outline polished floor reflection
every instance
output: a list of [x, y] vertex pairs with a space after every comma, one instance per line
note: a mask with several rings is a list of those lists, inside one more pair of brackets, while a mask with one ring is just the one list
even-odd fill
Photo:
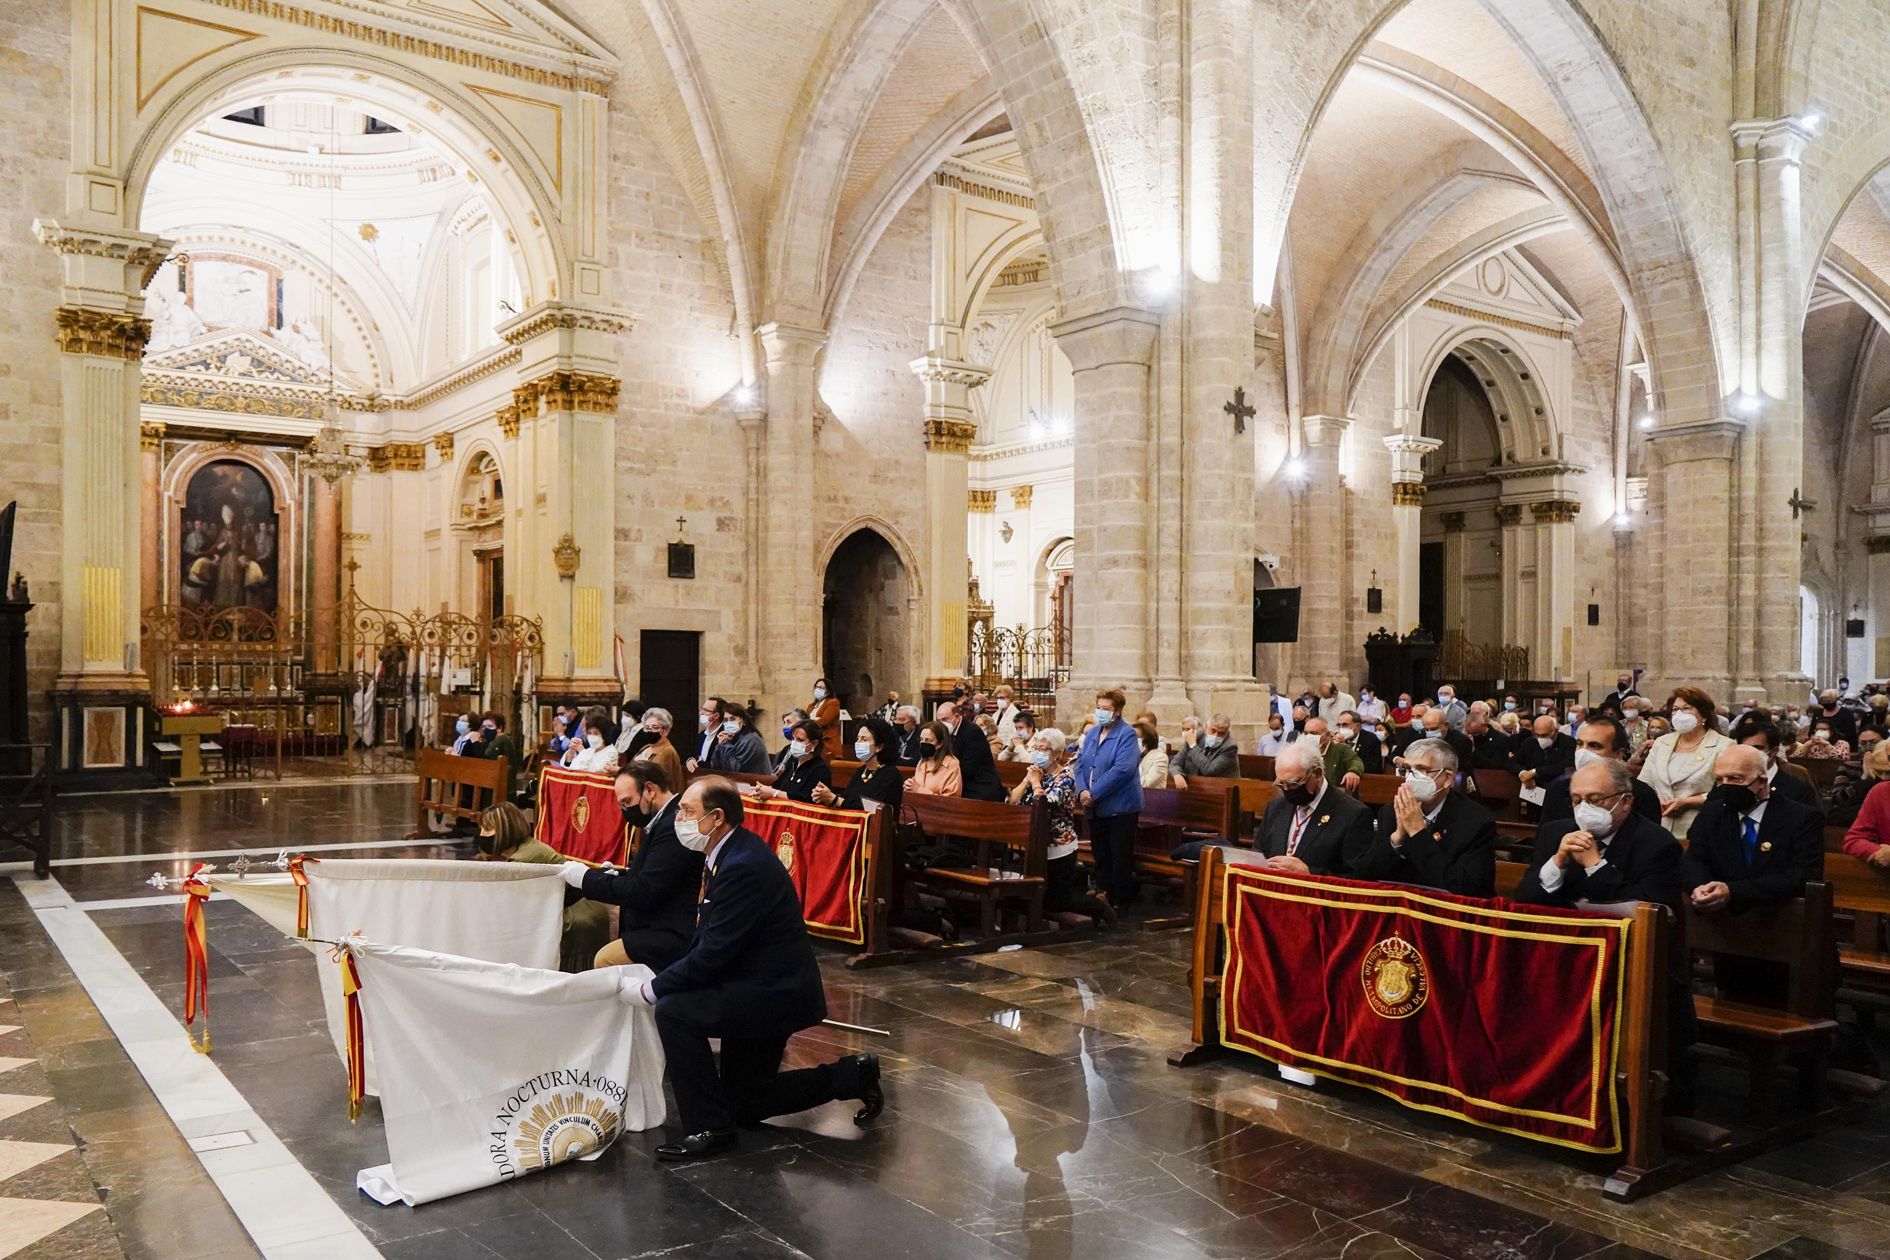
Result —
[[[1890, 1104], [1848, 1128], [1623, 1208], [1600, 1199], [1601, 1166], [1420, 1114], [1358, 1091], [1285, 1085], [1261, 1061], [1237, 1058], [1178, 1071], [1164, 1057], [1186, 1039], [1186, 934], [1126, 930], [1102, 939], [912, 967], [850, 973], [837, 953], [823, 958], [833, 1019], [889, 1030], [887, 1039], [821, 1028], [798, 1038], [791, 1054], [810, 1061], [864, 1048], [885, 1056], [888, 1113], [862, 1132], [841, 1104], [744, 1135], [739, 1152], [695, 1166], [662, 1167], [649, 1155], [660, 1134], [631, 1135], [598, 1160], [417, 1209], [378, 1207], [352, 1190], [355, 1170], [385, 1158], [376, 1109], [348, 1123], [343, 1074], [327, 1034], [309, 958], [231, 901], [209, 906], [215, 1067], [250, 1110], [222, 1117], [191, 1110], [144, 1035], [113, 1035], [135, 1024], [134, 998], [181, 1010], [184, 962], [177, 905], [142, 884], [154, 872], [181, 873], [194, 855], [321, 845], [331, 856], [459, 853], [455, 845], [410, 844], [412, 785], [343, 782], [78, 798], [63, 821], [53, 878], [74, 908], [22, 872], [0, 883], [0, 976], [10, 988], [0, 1030], [0, 1255], [178, 1257], [374, 1255], [411, 1258], [818, 1257], [1236, 1258], [1572, 1257], [1890, 1258]], [[325, 1191], [326, 1221], [297, 1199], [282, 1164], [193, 1155], [252, 1132], [280, 1142], [295, 1175]], [[273, 1191], [287, 1214], [311, 1218], [258, 1249], [225, 1199]]]

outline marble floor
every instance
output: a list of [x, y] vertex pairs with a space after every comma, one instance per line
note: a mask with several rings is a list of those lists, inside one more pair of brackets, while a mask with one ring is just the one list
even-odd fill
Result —
[[864, 1131], [839, 1104], [744, 1135], [739, 1152], [695, 1166], [659, 1166], [649, 1153], [661, 1134], [628, 1135], [600, 1159], [415, 1209], [380, 1207], [353, 1191], [355, 1170], [386, 1159], [376, 1107], [348, 1123], [343, 1070], [331, 1048], [309, 957], [232, 901], [209, 905], [214, 1054], [193, 1055], [182, 1039], [183, 957], [178, 899], [145, 886], [151, 874], [290, 846], [336, 856], [457, 855], [463, 845], [410, 843], [412, 782], [257, 784], [71, 799], [61, 821], [52, 880], [34, 880], [23, 862], [0, 866], [0, 1256], [177, 1258], [385, 1256], [407, 1260], [814, 1257], [1023, 1257], [1032, 1260], [1186, 1257], [1573, 1259], [1652, 1256], [1784, 1260], [1890, 1259], [1890, 1102], [1845, 1128], [1624, 1207], [1600, 1198], [1601, 1166], [1404, 1109], [1364, 1092], [1286, 1085], [1261, 1061], [1236, 1057], [1180, 1071], [1164, 1060], [1186, 1037], [1186, 934], [1127, 930], [1099, 939], [911, 967], [848, 972], [838, 952], [822, 956], [833, 1019], [889, 1030], [886, 1039], [822, 1028], [798, 1037], [790, 1054], [803, 1063], [870, 1048], [885, 1058], [888, 1112]]

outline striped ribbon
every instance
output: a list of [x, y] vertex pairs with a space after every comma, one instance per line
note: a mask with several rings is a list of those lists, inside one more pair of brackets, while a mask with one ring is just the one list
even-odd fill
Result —
[[347, 1033], [348, 1106], [351, 1123], [358, 1119], [365, 1094], [365, 1052], [363, 1028], [358, 993], [361, 985], [354, 955], [345, 945], [336, 945], [330, 955], [340, 965], [342, 992], [345, 1006]]
[[297, 889], [298, 898], [297, 915], [297, 937], [307, 939], [309, 930], [308, 880], [304, 865], [309, 862], [319, 862], [320, 858], [311, 858], [306, 855], [299, 854], [289, 858], [288, 871]]
[[[186, 896], [183, 927], [186, 950], [185, 1024], [189, 1041], [198, 1053], [210, 1054], [211, 1042], [208, 1011], [209, 987], [207, 952], [207, 934], [204, 909], [211, 892], [210, 886], [198, 877], [204, 868], [204, 863], [197, 863], [185, 879], [182, 889]], [[188, 1030], [200, 1012], [205, 1020], [199, 1037], [192, 1037]]]

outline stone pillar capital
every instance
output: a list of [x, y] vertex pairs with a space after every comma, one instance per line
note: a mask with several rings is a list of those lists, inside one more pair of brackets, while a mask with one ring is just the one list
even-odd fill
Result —
[[142, 451], [155, 452], [161, 450], [167, 427], [162, 421], [140, 421], [140, 447]]
[[810, 367], [829, 338], [825, 330], [773, 322], [756, 329], [756, 335], [760, 338], [766, 359], [771, 368], [780, 365]]
[[[1466, 523], [1466, 514], [1461, 511], [1444, 512], [1441, 517], [1441, 524], [1445, 533], [1461, 533]], [[1498, 515], [1500, 521], [1502, 515], [1500, 509]]]
[[910, 363], [910, 369], [927, 385], [957, 386], [967, 389], [982, 385], [990, 379], [991, 371], [966, 363], [948, 359], [938, 355], [929, 354], [913, 359]]
[[1392, 477], [1394, 484], [1422, 484], [1424, 456], [1441, 448], [1442, 440], [1402, 432], [1388, 435], [1381, 440], [1392, 457]]
[[1800, 118], [1795, 116], [1770, 119], [1744, 119], [1734, 121], [1729, 127], [1735, 146], [1736, 159], [1741, 161], [1782, 162], [1797, 164], [1802, 161], [1804, 150], [1816, 133]]
[[939, 419], [929, 419], [924, 422], [923, 430], [927, 452], [941, 454], [967, 454], [977, 435], [976, 423]]
[[1393, 507], [1422, 508], [1427, 487], [1421, 480], [1406, 481], [1394, 480], [1391, 484], [1391, 502]]
[[129, 302], [141, 303], [143, 291], [174, 247], [174, 241], [151, 234], [85, 226], [69, 226], [52, 219], [35, 219], [33, 233], [40, 243], [64, 256], [66, 300], [69, 305], [123, 309]]
[[1709, 420], [1662, 424], [1647, 432], [1646, 439], [1653, 454], [1663, 465], [1701, 461], [1731, 461], [1746, 427], [1741, 422], [1727, 417]]
[[1353, 423], [1352, 417], [1313, 414], [1302, 416], [1302, 426], [1308, 448], [1336, 448]]
[[968, 493], [968, 510], [973, 513], [984, 514], [994, 513], [996, 509], [997, 490], [989, 489], [970, 489]]
[[1563, 524], [1572, 523], [1578, 515], [1581, 506], [1578, 501], [1563, 499], [1555, 499], [1535, 502], [1529, 505], [1531, 513], [1538, 524]]
[[1151, 363], [1154, 344], [1162, 323], [1156, 313], [1124, 305], [1051, 324], [1050, 331], [1078, 374], [1119, 363], [1145, 367]]

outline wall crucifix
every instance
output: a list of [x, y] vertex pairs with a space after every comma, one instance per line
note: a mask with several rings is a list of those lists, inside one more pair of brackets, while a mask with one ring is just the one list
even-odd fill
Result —
[[1237, 386], [1232, 401], [1224, 404], [1223, 411], [1233, 417], [1237, 434], [1244, 434], [1247, 420], [1256, 415], [1256, 408], [1246, 403], [1244, 386]]
[[1800, 488], [1795, 487], [1793, 494], [1788, 502], [1794, 520], [1800, 519], [1802, 513], [1811, 511], [1816, 509], [1817, 505], [1816, 501], [1809, 500], [1802, 497]]

